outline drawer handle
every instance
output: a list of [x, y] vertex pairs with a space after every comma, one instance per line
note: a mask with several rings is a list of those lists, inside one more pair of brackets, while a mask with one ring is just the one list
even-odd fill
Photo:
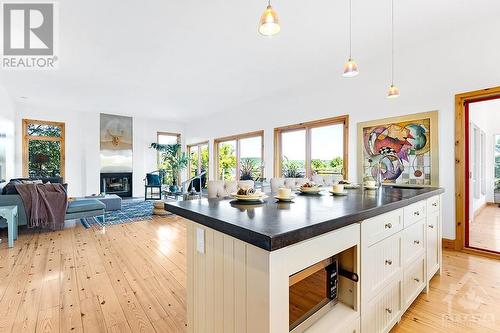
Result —
[[392, 224], [391, 223], [387, 223], [386, 225], [385, 223], [385, 228], [388, 229], [392, 228]]
[[433, 226], [432, 224], [428, 226], [429, 228], [433, 229], [434, 228], [434, 224]]
[[392, 260], [388, 259], [386, 261], [385, 259], [385, 264], [388, 265], [392, 265]]
[[415, 211], [414, 214], [414, 215], [419, 216], [420, 214], [420, 212], [419, 211]]
[[418, 244], [416, 245], [420, 244], [420, 241], [419, 240], [414, 240], [414, 244]]
[[392, 309], [391, 308], [387, 308], [385, 309], [387, 313], [392, 314]]
[[437, 205], [437, 202], [436, 202], [432, 203], [433, 208], [434, 207], [437, 207], [438, 203]]
[[414, 278], [414, 282], [415, 280], [418, 284], [420, 281], [420, 279], [418, 278]]

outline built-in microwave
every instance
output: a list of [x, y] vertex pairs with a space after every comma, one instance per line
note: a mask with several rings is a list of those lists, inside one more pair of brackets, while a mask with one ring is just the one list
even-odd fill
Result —
[[335, 256], [323, 260], [313, 265], [294, 274], [289, 277], [289, 330], [294, 333], [301, 332], [307, 328], [315, 321], [334, 306], [338, 300], [338, 277], [339, 267], [337, 257]]

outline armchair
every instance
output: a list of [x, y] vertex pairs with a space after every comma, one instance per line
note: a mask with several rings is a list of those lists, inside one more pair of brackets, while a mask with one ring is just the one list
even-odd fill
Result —
[[160, 170], [156, 170], [149, 173], [147, 173], [144, 179], [145, 185], [145, 200], [162, 200], [162, 177], [163, 172]]

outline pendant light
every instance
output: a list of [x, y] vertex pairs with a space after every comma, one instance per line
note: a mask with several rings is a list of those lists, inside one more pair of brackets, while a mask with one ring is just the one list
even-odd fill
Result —
[[387, 98], [392, 99], [399, 97], [399, 90], [394, 84], [394, 0], [391, 0], [391, 84], [388, 90], [387, 97]]
[[346, 62], [344, 66], [343, 77], [348, 77], [346, 78], [358, 76], [359, 72], [358, 67], [356, 63], [352, 58], [352, 13], [351, 15], [352, 9], [352, 0], [349, 0], [348, 17], [348, 24], [349, 46], [349, 58], [347, 62]]
[[279, 19], [277, 14], [271, 5], [270, 0], [268, 0], [268, 4], [264, 12], [261, 17], [258, 32], [265, 36], [272, 36], [280, 32], [280, 28]]

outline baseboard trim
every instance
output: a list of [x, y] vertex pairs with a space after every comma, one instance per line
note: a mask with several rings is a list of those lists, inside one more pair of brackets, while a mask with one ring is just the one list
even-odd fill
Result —
[[455, 250], [455, 240], [454, 240], [443, 238], [442, 241], [442, 246], [444, 249]]
[[478, 215], [487, 207], [488, 203], [486, 202], [484, 202], [481, 206], [476, 209], [473, 214], [474, 219], [477, 218]]

